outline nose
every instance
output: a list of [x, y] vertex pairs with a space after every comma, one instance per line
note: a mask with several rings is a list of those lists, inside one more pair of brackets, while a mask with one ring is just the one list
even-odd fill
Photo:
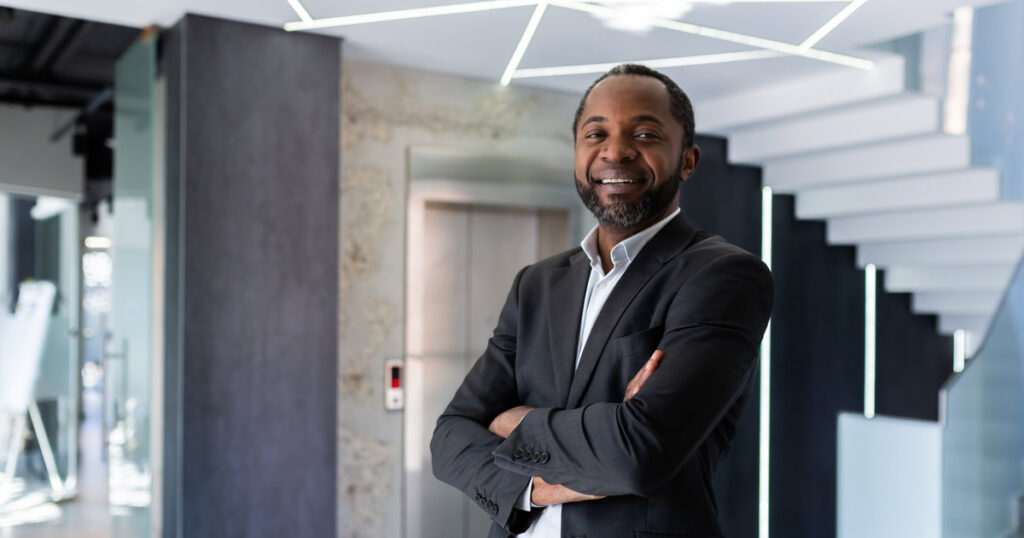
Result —
[[606, 139], [601, 151], [601, 158], [608, 162], [627, 162], [633, 160], [637, 157], [637, 151], [632, 138], [618, 135], [609, 135]]

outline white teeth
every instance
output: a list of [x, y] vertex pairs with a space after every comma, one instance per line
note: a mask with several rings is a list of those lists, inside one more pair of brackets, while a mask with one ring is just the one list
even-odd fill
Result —
[[631, 183], [638, 183], [638, 181], [636, 180], [620, 178], [609, 178], [607, 179], [603, 179], [599, 180], [600, 183], [605, 184], [610, 184]]

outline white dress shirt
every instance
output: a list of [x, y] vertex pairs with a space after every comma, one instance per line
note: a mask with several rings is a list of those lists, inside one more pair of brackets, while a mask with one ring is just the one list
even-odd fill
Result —
[[[610, 252], [610, 257], [613, 264], [612, 270], [605, 274], [597, 244], [597, 227], [595, 226], [581, 242], [582, 249], [589, 259], [591, 270], [584, 299], [576, 359], [576, 367], [578, 367], [582, 352], [595, 322], [606, 301], [632, 261], [636, 258], [643, 247], [672, 219], [681, 211], [677, 208], [673, 213], [649, 227], [629, 237], [615, 245]], [[561, 538], [561, 504], [547, 506], [526, 532], [517, 536], [531, 538]], [[533, 507], [530, 502], [532, 487], [532, 481], [517, 501], [517, 508], [529, 512]]]

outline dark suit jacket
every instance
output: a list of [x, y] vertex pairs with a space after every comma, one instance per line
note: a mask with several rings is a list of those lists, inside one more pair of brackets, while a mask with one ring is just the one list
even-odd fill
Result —
[[[435, 476], [465, 492], [490, 514], [494, 522], [489, 537], [503, 537], [524, 530], [538, 513], [515, 510], [514, 502], [534, 475], [583, 493], [606, 495], [606, 499], [562, 505], [562, 536], [609, 537], [722, 536], [712, 486], [712, 474], [727, 450], [752, 387], [760, 343], [772, 308], [773, 286], [770, 272], [758, 258], [716, 236], [695, 230], [681, 214], [662, 229], [635, 258], [607, 300], [592, 329], [577, 368], [575, 362], [583, 301], [591, 267], [579, 247], [524, 268], [516, 277], [486, 351], [474, 365], [438, 422], [430, 445]], [[506, 441], [490, 433], [486, 427], [497, 414], [522, 403], [534, 407]], [[660, 366], [633, 399], [622, 402], [627, 384], [656, 348], [665, 352]]]

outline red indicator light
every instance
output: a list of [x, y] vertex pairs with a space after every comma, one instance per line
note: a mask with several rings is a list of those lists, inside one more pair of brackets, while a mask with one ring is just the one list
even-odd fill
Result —
[[400, 388], [400, 369], [397, 367], [391, 367], [391, 388]]

